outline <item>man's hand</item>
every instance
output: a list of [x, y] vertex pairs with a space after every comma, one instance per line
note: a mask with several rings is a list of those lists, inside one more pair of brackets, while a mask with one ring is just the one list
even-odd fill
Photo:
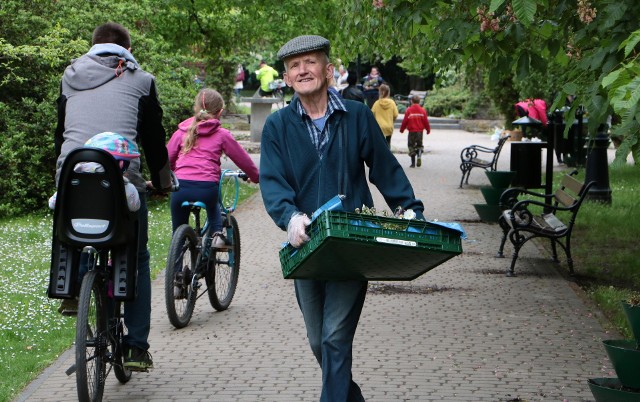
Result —
[[310, 240], [310, 238], [306, 232], [306, 228], [310, 225], [311, 221], [306, 214], [298, 213], [293, 215], [288, 224], [287, 230], [288, 240], [291, 245], [295, 248], [299, 248]]

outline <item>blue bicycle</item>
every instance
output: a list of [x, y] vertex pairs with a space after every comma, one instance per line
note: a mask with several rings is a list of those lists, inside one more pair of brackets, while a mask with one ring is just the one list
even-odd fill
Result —
[[[187, 326], [192, 316], [196, 301], [206, 293], [213, 308], [221, 312], [228, 308], [234, 296], [238, 280], [240, 265], [240, 235], [237, 221], [232, 214], [236, 207], [239, 195], [239, 178], [246, 180], [247, 176], [243, 171], [223, 170], [219, 185], [219, 201], [223, 224], [223, 230], [226, 241], [225, 245], [220, 247], [212, 247], [213, 237], [207, 221], [202, 227], [200, 214], [202, 209], [206, 209], [205, 204], [199, 201], [185, 201], [181, 206], [189, 209], [194, 218], [194, 227], [187, 224], [180, 225], [173, 234], [165, 272], [165, 297], [167, 314], [171, 324], [178, 328]], [[202, 289], [201, 279], [205, 281], [206, 287]]]

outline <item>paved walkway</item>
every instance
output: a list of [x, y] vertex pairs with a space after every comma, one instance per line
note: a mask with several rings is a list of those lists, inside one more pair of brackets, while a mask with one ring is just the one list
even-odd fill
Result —
[[[470, 144], [492, 145], [488, 135], [436, 129], [427, 138], [423, 168], [406, 170], [418, 196], [425, 202], [427, 218], [463, 222], [469, 237], [463, 244], [464, 253], [411, 282], [372, 282], [355, 342], [353, 374], [368, 401], [593, 401], [587, 382], [588, 378], [614, 376], [600, 340], [619, 337], [604, 332], [593, 309], [574, 286], [562, 277], [542, 249], [528, 243], [516, 267], [518, 276], [510, 278], [504, 275], [510, 259], [494, 259], [501, 232], [498, 225], [481, 223], [472, 205], [484, 202], [478, 187], [489, 183], [482, 171], [472, 170], [469, 186], [459, 190], [459, 150]], [[216, 313], [205, 298], [199, 300], [189, 327], [176, 331], [165, 316], [162, 275], [153, 284], [153, 303], [151, 345], [156, 368], [149, 374], [136, 374], [128, 384], [120, 385], [112, 374], [107, 379], [104, 401], [318, 401], [321, 374], [308, 346], [301, 315], [297, 307], [291, 282], [282, 279], [277, 246], [286, 238], [265, 213], [259, 193], [236, 212], [242, 235], [242, 266], [238, 291], [228, 311]], [[18, 400], [39, 401], [75, 400], [75, 377], [67, 377], [64, 372], [74, 358], [70, 350], [28, 387]], [[399, 152], [406, 148], [406, 135], [394, 134], [393, 148]], [[498, 164], [501, 170], [509, 170], [509, 148], [507, 144]], [[409, 166], [409, 157], [402, 153], [395, 154], [402, 165]], [[385, 205], [376, 194], [378, 207]], [[559, 270], [567, 270], [564, 262]]]

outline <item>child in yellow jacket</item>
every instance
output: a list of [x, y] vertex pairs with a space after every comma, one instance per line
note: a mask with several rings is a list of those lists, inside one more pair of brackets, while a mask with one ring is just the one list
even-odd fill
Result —
[[379, 88], [379, 98], [373, 105], [371, 110], [382, 131], [390, 148], [392, 134], [394, 129], [394, 121], [398, 116], [399, 114], [396, 103], [390, 97], [390, 90], [389, 86], [385, 84], [381, 84]]

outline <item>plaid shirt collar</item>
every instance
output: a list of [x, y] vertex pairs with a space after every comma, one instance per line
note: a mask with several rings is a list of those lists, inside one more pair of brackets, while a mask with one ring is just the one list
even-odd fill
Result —
[[330, 89], [328, 92], [328, 102], [327, 109], [325, 116], [327, 119], [327, 124], [325, 124], [324, 129], [321, 131], [316, 127], [311, 118], [304, 109], [299, 99], [296, 104], [296, 110], [304, 122], [312, 142], [315, 146], [320, 157], [322, 157], [323, 150], [328, 142], [330, 133], [328, 120], [333, 113], [338, 110], [346, 112], [346, 108], [338, 93]]

